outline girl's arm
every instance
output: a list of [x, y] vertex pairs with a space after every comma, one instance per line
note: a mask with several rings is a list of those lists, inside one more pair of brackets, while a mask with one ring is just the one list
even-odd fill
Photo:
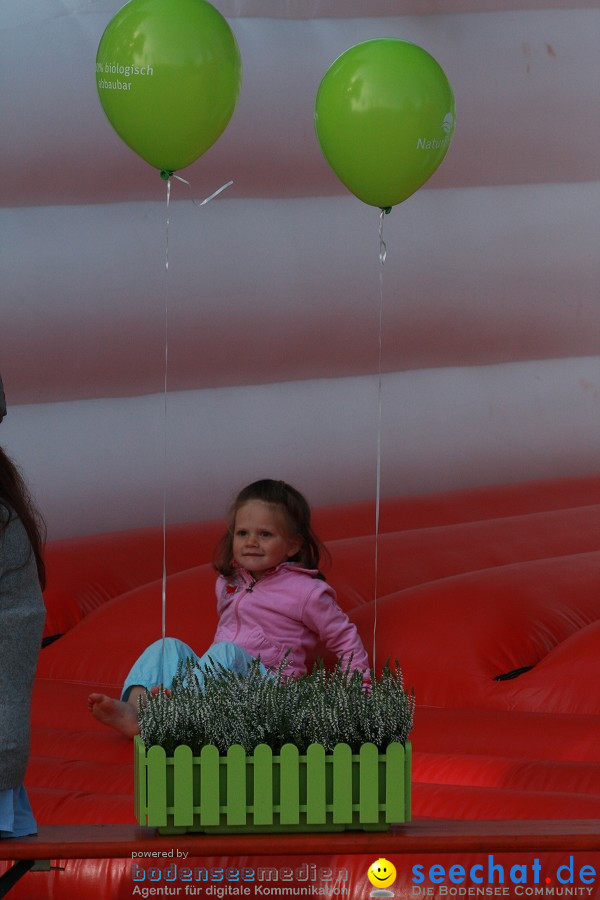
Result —
[[366, 674], [364, 679], [370, 681], [368, 656], [356, 627], [335, 601], [335, 593], [331, 587], [324, 582], [316, 582], [315, 588], [308, 599], [304, 610], [303, 621], [310, 630], [314, 631], [329, 651], [335, 653], [346, 664], [352, 654], [351, 671], [358, 670]]

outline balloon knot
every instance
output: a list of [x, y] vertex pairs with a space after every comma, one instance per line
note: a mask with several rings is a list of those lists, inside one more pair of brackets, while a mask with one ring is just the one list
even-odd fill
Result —
[[391, 213], [392, 209], [392, 207], [390, 206], [388, 207], [383, 207], [381, 208], [383, 212], [387, 215]]
[[175, 173], [171, 170], [161, 170], [160, 172], [160, 176], [163, 180], [167, 180]]

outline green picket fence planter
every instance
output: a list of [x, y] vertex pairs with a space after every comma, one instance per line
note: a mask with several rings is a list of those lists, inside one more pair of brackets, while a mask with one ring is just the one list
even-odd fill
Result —
[[226, 755], [220, 755], [215, 745], [204, 746], [199, 756], [193, 756], [191, 747], [181, 745], [169, 757], [158, 744], [147, 749], [139, 737], [134, 741], [135, 813], [139, 824], [157, 827], [160, 833], [172, 834], [190, 831], [223, 832], [268, 831], [337, 831], [346, 829], [385, 830], [390, 824], [411, 821], [411, 744], [392, 743], [381, 755], [374, 744], [364, 744], [355, 755], [347, 744], [337, 744], [332, 753], [326, 754], [322, 745], [312, 744], [303, 756], [294, 745], [287, 744], [276, 754], [267, 745], [261, 745], [249, 756], [240, 745], [231, 746]]

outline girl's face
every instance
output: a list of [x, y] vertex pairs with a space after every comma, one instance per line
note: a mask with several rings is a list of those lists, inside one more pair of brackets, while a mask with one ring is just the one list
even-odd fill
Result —
[[286, 525], [284, 512], [261, 500], [254, 499], [248, 501], [237, 510], [234, 523], [233, 546], [233, 557], [236, 563], [244, 568], [257, 580], [269, 569], [273, 568], [299, 552], [302, 542], [298, 536], [290, 537]]

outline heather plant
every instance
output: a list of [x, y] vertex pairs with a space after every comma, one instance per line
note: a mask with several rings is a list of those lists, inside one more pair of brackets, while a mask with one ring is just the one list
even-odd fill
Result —
[[206, 665], [200, 677], [191, 659], [181, 664], [169, 692], [148, 693], [140, 703], [139, 712], [140, 735], [146, 747], [159, 743], [170, 756], [179, 744], [188, 744], [197, 755], [204, 744], [213, 744], [224, 754], [232, 744], [239, 744], [250, 754], [258, 744], [265, 743], [277, 752], [285, 743], [294, 743], [303, 754], [311, 743], [321, 743], [329, 753], [338, 742], [346, 742], [355, 753], [363, 742], [372, 742], [381, 750], [394, 741], [405, 743], [412, 728], [414, 711], [414, 695], [406, 693], [398, 661], [393, 668], [388, 661], [378, 681], [374, 676], [371, 688], [365, 690], [361, 674], [339, 664], [327, 671], [322, 664], [316, 664], [312, 672], [297, 678], [285, 677], [286, 659], [276, 671], [265, 675], [258, 660], [254, 660], [245, 675], [234, 673], [219, 665]]

